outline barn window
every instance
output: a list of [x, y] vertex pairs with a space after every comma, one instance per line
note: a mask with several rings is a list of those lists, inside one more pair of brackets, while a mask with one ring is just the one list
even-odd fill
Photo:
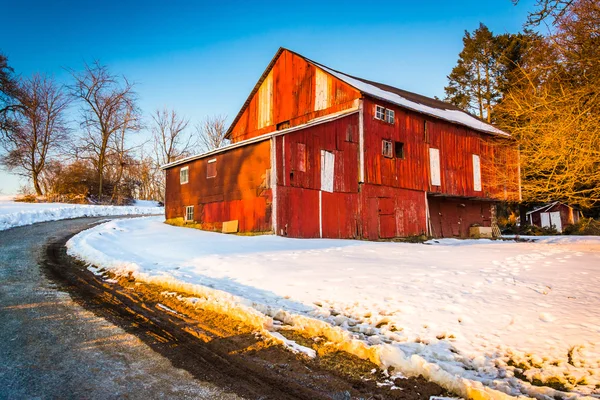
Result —
[[404, 143], [402, 142], [395, 142], [394, 147], [395, 157], [399, 159], [403, 159], [405, 158], [404, 151]]
[[208, 160], [207, 165], [207, 178], [212, 178], [216, 177], [217, 173], [216, 166], [216, 158]]
[[394, 110], [386, 109], [385, 112], [385, 119], [387, 123], [394, 124], [395, 122], [395, 114]]
[[276, 125], [276, 130], [281, 130], [286, 129], [290, 127], [290, 121], [288, 120], [281, 122]]
[[385, 108], [381, 106], [377, 105], [376, 108], [375, 118], [381, 120], [385, 120]]
[[482, 191], [481, 172], [480, 159], [479, 155], [472, 154], [473, 169], [474, 189], [474, 191]]
[[194, 206], [186, 206], [185, 211], [184, 221], [193, 221], [194, 219]]
[[386, 140], [382, 140], [382, 155], [387, 158], [393, 158], [393, 146], [392, 141]]
[[187, 184], [189, 181], [189, 167], [184, 167], [180, 169], [180, 184]]
[[386, 108], [382, 106], [376, 105], [375, 112], [375, 118], [384, 121], [388, 123], [393, 124], [395, 123], [395, 111], [390, 109], [386, 109]]

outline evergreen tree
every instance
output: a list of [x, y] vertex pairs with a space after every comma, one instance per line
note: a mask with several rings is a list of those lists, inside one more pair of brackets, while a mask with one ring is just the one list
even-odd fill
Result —
[[18, 97], [19, 91], [19, 87], [17, 79], [14, 75], [14, 70], [9, 66], [7, 57], [0, 53], [0, 133], [14, 129], [15, 125], [15, 122], [12, 114], [19, 108]]
[[502, 100], [503, 96], [515, 82], [514, 73], [518, 68], [525, 50], [535, 34], [528, 32], [521, 34], [510, 34], [494, 35], [483, 23], [472, 33], [466, 31], [463, 40], [464, 47], [459, 56], [457, 64], [453, 69], [448, 77], [449, 83], [445, 88], [447, 101], [466, 111], [471, 112], [488, 122], [495, 122], [494, 107]]

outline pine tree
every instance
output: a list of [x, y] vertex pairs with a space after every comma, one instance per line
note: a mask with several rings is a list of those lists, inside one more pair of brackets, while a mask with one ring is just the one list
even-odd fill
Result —
[[466, 31], [463, 40], [464, 47], [459, 56], [458, 62], [448, 77], [449, 83], [445, 88], [447, 101], [466, 111], [471, 112], [488, 122], [495, 122], [494, 107], [502, 100], [503, 96], [515, 82], [513, 71], [517, 70], [525, 50], [535, 34], [528, 32], [516, 34], [510, 34], [494, 35], [483, 23], [472, 33]]

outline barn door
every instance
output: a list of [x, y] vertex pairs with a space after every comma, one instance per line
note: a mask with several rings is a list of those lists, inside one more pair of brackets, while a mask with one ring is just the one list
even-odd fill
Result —
[[554, 226], [557, 232], [562, 232], [562, 224], [560, 212], [556, 211], [558, 212], [553, 212], [549, 213], [550, 223], [550, 224]]
[[385, 198], [383, 197], [378, 199], [379, 235], [380, 238], [392, 238], [396, 236], [396, 223], [394, 202], [394, 198]]
[[550, 228], [551, 226], [550, 218], [550, 214], [548, 213], [540, 213], [541, 223], [541, 227], [544, 228]]
[[333, 153], [325, 150], [321, 150], [321, 190], [327, 192], [333, 192], [334, 182], [334, 171], [335, 157]]

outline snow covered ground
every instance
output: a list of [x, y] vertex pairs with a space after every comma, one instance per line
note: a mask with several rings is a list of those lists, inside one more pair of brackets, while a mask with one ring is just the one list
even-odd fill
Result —
[[[523, 374], [530, 379], [569, 389], [574, 397], [600, 394], [600, 237], [541, 237], [534, 243], [481, 240], [435, 240], [426, 244], [380, 243], [345, 240], [307, 240], [267, 236], [242, 237], [175, 227], [164, 224], [161, 216], [112, 221], [83, 232], [68, 241], [69, 253], [85, 261], [121, 274], [132, 272], [137, 279], [164, 283], [185, 282], [212, 294], [224, 302], [236, 302], [258, 314], [311, 330], [323, 332], [323, 325], [331, 327], [330, 339], [355, 343], [346, 347], [350, 351], [367, 347], [383, 367], [392, 366], [406, 374], [421, 374], [464, 396], [480, 394], [488, 398], [502, 398], [502, 393], [550, 398], [563, 395], [547, 387], [533, 386], [521, 379]], [[277, 322], [268, 329], [277, 330]]]
[[135, 206], [111, 206], [89, 205], [54, 203], [32, 203], [14, 202], [8, 196], [4, 196], [0, 201], [0, 231], [14, 227], [27, 225], [35, 223], [81, 217], [124, 215], [153, 215], [164, 214], [164, 207], [158, 207], [156, 202], [142, 201], [136, 201]]

